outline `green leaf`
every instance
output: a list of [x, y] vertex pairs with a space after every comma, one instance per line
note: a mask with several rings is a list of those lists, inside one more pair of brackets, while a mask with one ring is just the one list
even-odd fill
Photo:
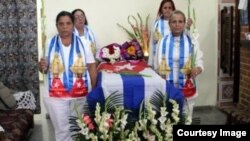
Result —
[[137, 38], [135, 34], [134, 34], [124, 27], [118, 23], [116, 24], [121, 28], [128, 34], [131, 39], [136, 39]]
[[190, 18], [190, 0], [188, 0], [188, 18]]
[[162, 107], [166, 107], [166, 94], [162, 93], [160, 90], [156, 90], [158, 91], [155, 91], [150, 100], [150, 104], [152, 105], [153, 109], [159, 112], [160, 112], [160, 108]]
[[[135, 32], [136, 37], [139, 36], [140, 36], [139, 27], [137, 19], [132, 15], [129, 15], [128, 18], [128, 22], [132, 27], [132, 25], [136, 28], [131, 27], [134, 29], [134, 34]], [[130, 19], [132, 18], [135, 22], [135, 25], [133, 25]]]
[[139, 119], [142, 119], [145, 114], [145, 109], [144, 111], [145, 108], [144, 99], [143, 99], [140, 104], [139, 115]]
[[116, 74], [126, 75], [128, 75], [135, 76], [133, 75], [137, 76], [135, 75], [146, 77], [153, 77], [151, 75], [139, 73], [130, 71], [123, 71]]
[[195, 9], [193, 7], [193, 17], [194, 21], [193, 24], [195, 30], [196, 27], [196, 18]]
[[115, 109], [117, 107], [123, 107], [123, 95], [119, 93], [117, 92], [119, 91], [116, 91], [112, 93], [106, 98], [105, 103], [105, 107], [104, 105], [105, 111], [111, 111]]
[[[197, 52], [195, 52], [192, 54], [191, 63], [191, 68], [194, 68], [196, 64], [196, 60]], [[193, 48], [194, 50], [194, 45]]]
[[146, 28], [148, 28], [148, 24], [150, 16], [149, 13], [146, 18], [145, 24]]
[[140, 33], [141, 35], [143, 31], [142, 32], [143, 28], [143, 21], [139, 13], [137, 13], [138, 18], [140, 23], [140, 31], [139, 29]]

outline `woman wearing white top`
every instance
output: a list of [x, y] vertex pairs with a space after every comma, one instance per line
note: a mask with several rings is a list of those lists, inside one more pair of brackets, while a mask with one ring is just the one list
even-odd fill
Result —
[[95, 56], [97, 49], [96, 40], [94, 35], [91, 29], [89, 28], [87, 19], [85, 13], [82, 9], [76, 9], [72, 11], [72, 14], [74, 18], [74, 26], [75, 26], [74, 30], [75, 34], [79, 36], [80, 38], [84, 38], [90, 42], [91, 44], [91, 50], [94, 56]]
[[194, 101], [198, 93], [196, 91], [195, 79], [203, 70], [203, 62], [202, 58], [203, 54], [199, 47], [198, 41], [193, 41], [189, 35], [184, 33], [186, 19], [184, 13], [180, 11], [176, 10], [170, 15], [169, 21], [170, 33], [162, 38], [159, 42], [159, 44], [156, 52], [155, 67], [159, 74], [168, 81], [176, 87], [182, 91], [186, 99], [186, 106], [184, 103], [184, 111], [188, 113], [191, 118], [193, 109]]
[[[151, 30], [150, 42], [149, 51], [150, 55], [149, 53], [148, 65], [153, 67], [155, 55], [157, 49], [157, 45], [159, 40], [166, 35], [170, 33], [169, 22], [169, 18], [172, 12], [176, 10], [174, 2], [171, 0], [162, 0], [160, 4], [157, 16], [157, 18], [155, 21]], [[191, 26], [192, 22], [192, 20], [190, 19], [188, 19], [187, 26], [188, 29]]]
[[43, 96], [44, 103], [53, 125], [55, 131], [55, 135], [56, 141], [72, 141], [70, 130], [69, 116], [75, 116], [75, 106], [77, 106], [78, 113], [82, 113], [83, 106], [86, 100], [86, 96], [89, 92], [96, 84], [96, 71], [95, 60], [91, 51], [89, 47], [90, 44], [86, 41], [82, 40], [76, 35], [73, 32], [74, 24], [73, 17], [70, 12], [62, 11], [57, 16], [56, 21], [56, 25], [58, 32], [49, 42], [47, 49], [46, 47], [47, 60], [44, 58], [41, 59], [39, 63], [39, 71], [46, 74], [45, 81], [46, 90]]

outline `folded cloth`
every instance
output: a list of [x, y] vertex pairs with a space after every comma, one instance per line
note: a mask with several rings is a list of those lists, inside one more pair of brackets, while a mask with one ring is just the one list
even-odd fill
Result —
[[5, 86], [1, 81], [0, 83], [0, 109], [5, 110], [11, 109], [16, 107], [16, 101], [13, 95], [14, 91]]
[[5, 131], [1, 125], [0, 126], [0, 133], [1, 131], [4, 132]]

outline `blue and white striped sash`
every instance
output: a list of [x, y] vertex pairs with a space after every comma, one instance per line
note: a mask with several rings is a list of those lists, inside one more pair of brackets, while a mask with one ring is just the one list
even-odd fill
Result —
[[[87, 40], [94, 44], [96, 48], [96, 42], [95, 37], [93, 33], [90, 28], [86, 25], [84, 27], [84, 36], [86, 39]], [[74, 32], [77, 34], [75, 35], [79, 35], [79, 33], [75, 27]]]
[[[168, 76], [166, 76], [166, 79], [171, 83], [173, 83], [173, 64], [174, 46], [175, 39], [174, 36], [172, 34], [168, 34], [170, 35], [165, 36], [159, 44], [159, 51], [161, 51], [159, 54], [158, 58], [158, 62], [161, 62], [162, 60], [166, 60], [166, 63], [170, 69], [169, 72]], [[185, 80], [185, 76], [181, 71], [185, 64], [190, 58], [192, 54], [193, 51], [192, 44], [190, 37], [183, 33], [182, 32], [180, 39], [180, 52], [179, 57], [180, 55], [179, 68], [179, 75], [178, 82], [181, 89], [184, 84]]]
[[[69, 92], [70, 92], [76, 80], [76, 78], [70, 68], [78, 57], [78, 55], [81, 55], [85, 64], [86, 67], [86, 57], [85, 53], [84, 46], [80, 38], [74, 34], [72, 36], [72, 40], [70, 49], [69, 58], [65, 58], [62, 46], [59, 35], [55, 35], [52, 39], [49, 45], [48, 58], [49, 62], [48, 62], [50, 67], [50, 63], [53, 59], [55, 54], [58, 54], [60, 60], [64, 66], [64, 68], [65, 68], [63, 73], [59, 75], [60, 80], [63, 82], [64, 87], [68, 93]], [[87, 76], [89, 75], [87, 69], [82, 78], [83, 79], [86, 86], [88, 89], [88, 78]], [[52, 73], [50, 71], [48, 74], [49, 88], [51, 88], [51, 83], [53, 79]], [[68, 66], [65, 66], [65, 59], [68, 59]]]
[[[170, 31], [169, 27], [168, 22], [165, 22], [167, 21], [161, 18], [160, 18], [156, 20], [154, 24], [154, 30], [152, 31], [157, 32], [158, 32], [162, 35], [160, 36], [163, 37], [168, 34], [170, 33]], [[153, 46], [153, 50], [154, 48], [153, 52], [155, 55], [156, 51], [157, 43], [154, 43]]]

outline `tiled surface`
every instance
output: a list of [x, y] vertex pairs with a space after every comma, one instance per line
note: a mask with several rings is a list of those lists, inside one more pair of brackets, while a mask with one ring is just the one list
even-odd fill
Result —
[[35, 115], [35, 124], [33, 132], [30, 137], [28, 141], [55, 141], [54, 136], [54, 131], [52, 126], [51, 121], [45, 118], [45, 115], [39, 114], [41, 115]]
[[225, 113], [221, 112], [218, 108], [210, 106], [207, 106], [203, 107], [195, 107], [194, 109], [194, 113], [193, 117], [196, 118], [200, 118], [200, 124], [203, 125], [225, 125], [226, 123], [227, 117]]

